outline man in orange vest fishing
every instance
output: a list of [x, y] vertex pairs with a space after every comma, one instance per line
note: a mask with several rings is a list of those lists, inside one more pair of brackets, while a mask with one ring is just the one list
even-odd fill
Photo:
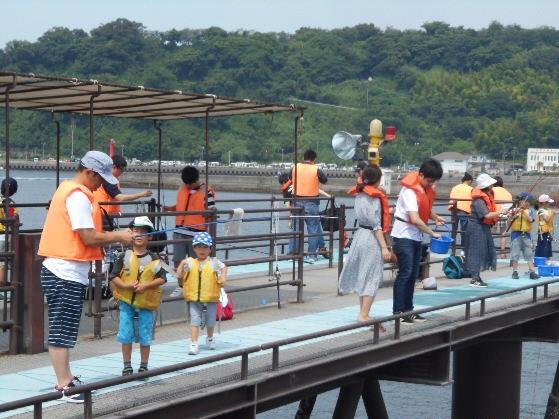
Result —
[[[185, 166], [181, 173], [181, 178], [184, 184], [178, 191], [176, 205], [163, 207], [165, 211], [204, 211], [209, 209], [215, 207], [215, 193], [213, 189], [208, 186], [207, 203], [206, 202], [206, 191], [205, 184], [199, 182], [200, 175], [198, 169], [192, 166]], [[193, 236], [198, 232], [202, 232], [207, 230], [207, 218], [203, 215], [195, 214], [193, 215], [180, 215], [176, 216], [176, 227], [182, 227], [178, 231], [173, 234], [173, 239], [178, 240], [185, 239], [185, 236]], [[195, 255], [191, 241], [187, 242], [177, 243], [173, 245], [174, 249], [173, 259], [175, 268], [188, 256], [194, 257]]]
[[[112, 157], [113, 163], [112, 174], [117, 180], [117, 184], [113, 185], [106, 181], [103, 181], [102, 185], [94, 193], [95, 202], [131, 201], [139, 199], [144, 197], [148, 197], [152, 195], [152, 190], [146, 190], [133, 194], [123, 194], [120, 189], [120, 185], [118, 179], [122, 174], [127, 166], [126, 160], [121, 155], [115, 155]], [[108, 214], [119, 214], [122, 208], [118, 205], [100, 205]]]
[[67, 396], [63, 392], [80, 384], [80, 380], [72, 374], [69, 363], [70, 351], [76, 344], [83, 303], [83, 293], [89, 282], [88, 277], [92, 262], [103, 258], [101, 246], [119, 242], [125, 245], [131, 245], [134, 237], [130, 230], [125, 231], [103, 232], [100, 206], [94, 202], [93, 191], [100, 187], [104, 180], [115, 185], [118, 181], [112, 174], [113, 162], [109, 156], [99, 151], [88, 151], [81, 160], [76, 174], [73, 179], [63, 181], [54, 194], [47, 215], [40, 241], [38, 255], [45, 257], [41, 273], [41, 282], [48, 306], [49, 327], [48, 350], [57, 378], [56, 390], [62, 392], [65, 401], [76, 403], [83, 403], [84, 399], [83, 393]]
[[[435, 184], [442, 176], [443, 172], [440, 162], [432, 158], [424, 161], [420, 167], [419, 172], [411, 172], [400, 182], [402, 187], [399, 194], [395, 209], [393, 226], [391, 234], [393, 241], [393, 250], [398, 259], [398, 273], [393, 286], [393, 313], [397, 314], [413, 310], [413, 297], [415, 282], [419, 274], [421, 257], [423, 234], [427, 234], [433, 237], [440, 238], [440, 234], [434, 231], [427, 225], [429, 220], [433, 220], [438, 224], [443, 224], [445, 220], [434, 212], [433, 205], [436, 197]], [[402, 324], [412, 324], [416, 321], [422, 321], [426, 320], [420, 315], [411, 315], [402, 318]]]
[[458, 218], [458, 228], [460, 231], [461, 245], [464, 246], [465, 231], [469, 216], [471, 212], [472, 187], [473, 177], [466, 171], [461, 179], [461, 183], [453, 187], [450, 193], [449, 210], [456, 209], [456, 214]]
[[[304, 156], [304, 161], [292, 169], [291, 177], [293, 181], [294, 198], [305, 198], [294, 202], [294, 206], [304, 208], [303, 216], [311, 216], [308, 218], [304, 218], [307, 228], [307, 233], [310, 235], [322, 233], [322, 229], [319, 216], [319, 206], [320, 200], [311, 198], [318, 198], [320, 191], [320, 184], [324, 184], [328, 181], [327, 177], [324, 173], [316, 164], [317, 153], [310, 149], [305, 151]], [[308, 251], [309, 257], [305, 260], [309, 263], [315, 263], [317, 259], [317, 253], [320, 248], [324, 248], [324, 237], [315, 237], [308, 238]], [[296, 253], [300, 250], [298, 248], [299, 240], [291, 238], [289, 246], [289, 253]], [[295, 218], [293, 225], [294, 232], [299, 230], [299, 218]]]

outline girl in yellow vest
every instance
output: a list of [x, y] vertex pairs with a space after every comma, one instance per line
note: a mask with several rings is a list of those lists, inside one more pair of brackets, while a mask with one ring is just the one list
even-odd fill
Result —
[[518, 262], [521, 256], [527, 261], [529, 269], [529, 275], [530, 279], [538, 279], [539, 275], [535, 271], [533, 260], [533, 244], [531, 234], [534, 222], [536, 218], [536, 213], [531, 207], [534, 198], [530, 193], [522, 192], [515, 199], [517, 208], [513, 209], [513, 217], [511, 225], [511, 259], [513, 268], [512, 279], [519, 279], [518, 268]]
[[206, 347], [211, 350], [215, 349], [214, 329], [216, 321], [217, 304], [219, 300], [221, 288], [226, 284], [227, 267], [216, 258], [210, 257], [213, 243], [211, 235], [205, 232], [199, 232], [194, 235], [192, 244], [196, 258], [188, 257], [181, 262], [177, 270], [177, 277], [182, 288], [185, 301], [188, 303], [191, 321], [191, 343], [188, 355], [195, 355], [199, 353], [198, 339], [201, 327], [207, 326]]
[[[112, 274], [113, 295], [119, 302], [120, 319], [117, 340], [122, 344], [123, 366], [122, 375], [129, 375], [134, 372], [131, 365], [132, 345], [134, 341], [140, 343], [141, 362], [138, 372], [148, 371], [148, 364], [155, 320], [155, 313], [161, 302], [161, 287], [166, 281], [166, 274], [156, 253], [149, 252], [147, 247], [150, 237], [142, 234], [154, 232], [154, 227], [150, 219], [144, 216], [134, 218], [130, 226], [134, 233], [138, 234], [135, 238], [132, 248], [120, 253], [113, 267]], [[135, 336], [135, 318], [138, 323], [138, 336]]]
[[554, 227], [554, 219], [558, 211], [549, 208], [550, 204], [555, 202], [548, 194], [543, 194], [538, 198], [539, 208], [537, 212], [538, 238], [535, 253], [535, 257], [545, 257], [551, 260], [552, 256], [552, 246]]

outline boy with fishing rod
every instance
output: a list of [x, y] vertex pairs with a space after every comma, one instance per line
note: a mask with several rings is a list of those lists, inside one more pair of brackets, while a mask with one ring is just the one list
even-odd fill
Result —
[[[129, 375], [134, 373], [131, 363], [133, 341], [139, 342], [141, 361], [138, 371], [140, 373], [148, 370], [148, 364], [155, 320], [155, 313], [161, 302], [161, 287], [166, 281], [166, 272], [157, 254], [148, 251], [148, 243], [155, 230], [153, 224], [149, 218], [145, 216], [135, 217], [130, 226], [135, 236], [132, 248], [120, 253], [117, 257], [111, 273], [114, 288], [113, 295], [119, 302], [120, 319], [117, 340], [122, 344], [123, 366], [122, 375]], [[136, 336], [135, 320], [138, 324]]]
[[539, 207], [536, 213], [538, 230], [538, 236], [535, 254], [536, 257], [544, 257], [551, 261], [553, 251], [552, 247], [554, 228], [554, 223], [555, 217], [558, 213], [558, 209], [551, 209], [550, 205], [556, 203], [548, 194], [543, 194], [539, 196], [538, 201]]
[[189, 355], [197, 355], [199, 351], [198, 341], [201, 327], [207, 326], [206, 347], [211, 350], [215, 349], [214, 329], [216, 321], [217, 305], [219, 301], [221, 289], [226, 284], [227, 274], [227, 268], [223, 262], [210, 256], [212, 250], [213, 242], [211, 235], [205, 232], [199, 232], [194, 235], [192, 243], [196, 257], [188, 257], [181, 261], [177, 269], [177, 277], [179, 284], [183, 289], [183, 294], [189, 308], [191, 323], [191, 344], [189, 350]]

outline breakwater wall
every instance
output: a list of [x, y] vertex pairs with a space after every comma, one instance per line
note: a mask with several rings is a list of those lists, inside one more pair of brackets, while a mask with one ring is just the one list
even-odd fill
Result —
[[[277, 175], [281, 170], [273, 168], [242, 168], [219, 166], [221, 167], [209, 167], [210, 184], [218, 190], [230, 192], [257, 192], [278, 194], [279, 186]], [[157, 166], [129, 166], [120, 178], [122, 187], [157, 188]], [[352, 186], [355, 180], [355, 175], [353, 171], [333, 170], [325, 170], [330, 181], [322, 188], [327, 192], [337, 195], [342, 195]], [[538, 176], [524, 176], [517, 178], [510, 176], [503, 176], [505, 186], [514, 194], [530, 189], [534, 183], [538, 180]], [[162, 166], [162, 184], [164, 188], [177, 189], [182, 185], [180, 174], [183, 166]], [[548, 176], [531, 191], [535, 195], [546, 193], [559, 198], [559, 178], [554, 176]], [[10, 169], [33, 170], [45, 170], [52, 171], [56, 169], [54, 162], [40, 162], [18, 161], [10, 161]], [[460, 177], [449, 177], [445, 176], [437, 184], [438, 196], [448, 196], [450, 189], [460, 181]], [[398, 194], [399, 188], [398, 173], [392, 173], [391, 195]], [[77, 163], [60, 163], [61, 170], [76, 170]], [[202, 179], [205, 175], [205, 168], [201, 167], [200, 171]]]

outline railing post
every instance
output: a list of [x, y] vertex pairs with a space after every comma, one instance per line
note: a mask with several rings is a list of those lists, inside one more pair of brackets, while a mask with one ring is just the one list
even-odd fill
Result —
[[[271, 235], [275, 235], [273, 218], [275, 215], [274, 211], [275, 196], [272, 196], [270, 203], [271, 210], [270, 211], [270, 231]], [[275, 247], [274, 245], [275, 241], [275, 237], [270, 237], [269, 244], [269, 255], [271, 259], [275, 255]], [[272, 277], [273, 273], [273, 261], [271, 260], [268, 263], [268, 276]]]
[[[209, 232], [212, 237], [213, 237], [214, 245], [212, 248], [211, 256], [215, 258], [217, 251], [217, 222], [216, 224], [217, 218], [217, 210], [214, 206], [211, 210], [212, 212], [210, 219], [211, 224], [209, 224]], [[207, 171], [207, 166], [206, 169]]]
[[[456, 239], [458, 230], [458, 218], [456, 205], [451, 208], [451, 224], [452, 222], [451, 236], [453, 240], [451, 253], [454, 257], [456, 255], [456, 251], [457, 241]], [[463, 244], [461, 240], [461, 244], [463, 247]]]
[[[338, 279], [337, 284], [343, 268], [344, 243], [345, 218], [345, 212], [346, 208], [345, 204], [341, 204], [338, 212], [339, 216], [338, 220], [339, 222], [339, 232], [338, 255]], [[337, 292], [339, 295], [339, 286]]]
[[[328, 223], [329, 227], [329, 256], [328, 267], [331, 268], [333, 267], [333, 262], [334, 240], [334, 220], [331, 217]], [[332, 196], [330, 199], [330, 210], [328, 214], [329, 217], [335, 216], [335, 197]]]
[[16, 247], [19, 242], [19, 217], [16, 213], [14, 222], [11, 226], [12, 232], [9, 243], [5, 248], [6, 251], [14, 251], [14, 255], [11, 258], [10, 264], [6, 259], [6, 280], [9, 272], [10, 284], [14, 287], [12, 291], [12, 295], [11, 318], [13, 322], [13, 326], [10, 332], [10, 342], [9, 346], [10, 354], [15, 354], [23, 352], [22, 327], [22, 310], [24, 306], [22, 297], [23, 291], [21, 277], [17, 276], [19, 265], [19, 252], [15, 252]]
[[299, 216], [295, 219], [298, 220], [298, 229], [299, 237], [294, 239], [298, 240], [298, 260], [297, 279], [298, 283], [297, 288], [297, 303], [303, 303], [304, 272], [304, 257], [305, 253], [304, 248], [305, 239], [304, 232], [304, 228], [305, 224], [304, 219], [304, 207], [298, 207], [299, 211], [295, 213]]
[[246, 380], [248, 377], [248, 353], [243, 353], [241, 357], [241, 380]]
[[104, 315], [101, 310], [102, 310], [102, 283], [104, 276], [102, 269], [102, 260], [95, 260], [94, 288], [93, 292], [94, 300], [94, 311], [93, 315], [94, 327], [94, 336], [97, 340], [102, 338], [102, 318]]

